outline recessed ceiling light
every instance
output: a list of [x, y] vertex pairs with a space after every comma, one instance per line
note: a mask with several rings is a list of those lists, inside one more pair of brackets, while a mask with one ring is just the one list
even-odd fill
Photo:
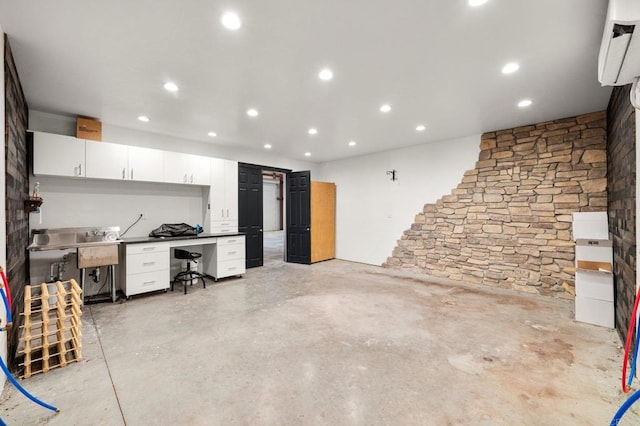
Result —
[[142, 116], [138, 116], [138, 120], [144, 122], [148, 122], [151, 120], [146, 116], [140, 115]]
[[355, 141], [351, 141], [347, 144], [350, 146], [351, 146], [351, 147], [356, 145], [356, 142]]
[[479, 6], [485, 4], [488, 0], [468, 0], [469, 7], [470, 6], [474, 7]]
[[380, 111], [384, 113], [390, 112], [391, 110], [391, 106], [388, 104], [384, 104], [380, 107]]
[[211, 131], [209, 133], [208, 131], [208, 136], [211, 137], [215, 137], [218, 135], [215, 132]]
[[503, 66], [502, 71], [503, 74], [509, 74], [513, 73], [519, 69], [519, 64], [514, 62], [510, 62], [512, 63], [507, 63], [507, 64]]
[[327, 81], [332, 79], [333, 78], [333, 74], [332, 70], [331, 70], [327, 68], [323, 69], [319, 72], [318, 77], [322, 80]]
[[237, 13], [230, 11], [223, 14], [221, 18], [221, 22], [224, 27], [230, 30], [234, 31], [239, 29], [242, 25], [241, 20]]
[[266, 149], [271, 149], [272, 147], [272, 145], [270, 144], [265, 144], [264, 147]]
[[425, 131], [426, 127], [427, 126], [420, 124], [422, 125], [417, 125], [416, 127], [416, 131], [420, 132]]
[[308, 134], [311, 135], [316, 135], [318, 133], [317, 129], [313, 128], [311, 128], [308, 130]]
[[308, 157], [312, 155], [311, 154], [310, 152], [305, 152], [304, 155]]
[[528, 99], [522, 99], [518, 104], [517, 103], [518, 107], [523, 108], [530, 106], [532, 104], [532, 100]]
[[247, 110], [247, 115], [251, 117], [257, 117], [259, 114], [257, 110], [252, 108]]
[[166, 90], [170, 92], [177, 92], [178, 90], [178, 86], [174, 83], [172, 82], [168, 82], [164, 84], [165, 91]]

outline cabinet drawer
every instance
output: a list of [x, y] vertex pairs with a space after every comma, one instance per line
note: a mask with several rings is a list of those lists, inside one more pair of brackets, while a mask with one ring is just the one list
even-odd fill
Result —
[[169, 252], [169, 243], [154, 243], [150, 244], [127, 244], [127, 255], [134, 254], [148, 253], [159, 252]]
[[210, 232], [214, 234], [238, 232], [238, 221], [213, 221], [211, 224], [211, 230]]
[[217, 276], [214, 278], [222, 278], [230, 276], [244, 274], [246, 270], [245, 269], [245, 259], [244, 258], [240, 259], [237, 259], [218, 262], [217, 272]]
[[242, 243], [238, 244], [228, 245], [222, 245], [217, 248], [217, 260], [218, 262], [237, 259], [245, 260], [245, 245]]
[[139, 294], [159, 290], [168, 289], [170, 284], [169, 279], [169, 270], [164, 270], [162, 271], [158, 271], [146, 273], [130, 275], [127, 275], [126, 279], [125, 292], [127, 297], [131, 295]]
[[218, 237], [217, 240], [217, 244], [218, 246], [243, 244], [243, 247], [245, 242], [245, 238], [244, 234], [239, 236], [225, 237]]
[[169, 256], [168, 252], [153, 252], [149, 253], [137, 254], [127, 256], [127, 275], [156, 271], [169, 270]]

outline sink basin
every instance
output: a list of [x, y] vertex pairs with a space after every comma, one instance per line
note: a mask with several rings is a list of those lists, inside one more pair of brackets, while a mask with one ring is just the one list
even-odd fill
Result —
[[32, 243], [27, 248], [34, 251], [64, 249], [115, 244], [122, 242], [119, 238], [119, 227], [112, 227], [108, 228], [66, 228], [42, 230], [34, 230]]

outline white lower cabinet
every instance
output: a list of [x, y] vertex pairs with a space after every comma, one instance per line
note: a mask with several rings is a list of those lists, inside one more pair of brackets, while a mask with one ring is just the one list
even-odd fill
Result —
[[120, 271], [121, 280], [124, 284], [124, 292], [126, 297], [138, 294], [154, 291], [168, 289], [170, 284], [170, 265], [169, 242], [154, 243], [128, 244], [123, 245], [121, 251], [121, 267]]
[[245, 236], [241, 236], [223, 237], [219, 237], [213, 251], [213, 258], [211, 264], [212, 266], [210, 274], [213, 275], [216, 280], [222, 278], [244, 274], [246, 272], [245, 257]]

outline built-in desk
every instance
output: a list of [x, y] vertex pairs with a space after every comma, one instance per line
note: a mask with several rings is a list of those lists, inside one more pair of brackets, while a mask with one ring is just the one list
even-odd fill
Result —
[[166, 291], [170, 286], [171, 277], [170, 268], [172, 253], [171, 249], [177, 247], [202, 246], [202, 257], [199, 261], [203, 263], [203, 272], [216, 280], [231, 276], [238, 276], [245, 273], [245, 235], [236, 233], [226, 234], [200, 234], [196, 236], [174, 237], [144, 237], [124, 238], [119, 251], [119, 281], [127, 298], [137, 294], [160, 290]]

